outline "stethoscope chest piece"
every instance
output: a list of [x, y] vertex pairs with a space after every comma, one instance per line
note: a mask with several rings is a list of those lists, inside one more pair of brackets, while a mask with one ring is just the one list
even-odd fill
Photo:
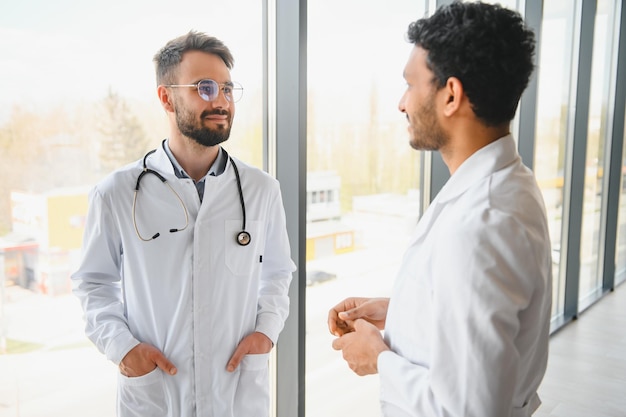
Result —
[[246, 246], [250, 243], [251, 239], [251, 237], [249, 233], [245, 231], [241, 231], [237, 236], [237, 243], [242, 246]]

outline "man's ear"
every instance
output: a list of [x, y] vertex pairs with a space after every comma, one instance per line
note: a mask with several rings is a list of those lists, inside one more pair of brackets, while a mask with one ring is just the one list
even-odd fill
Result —
[[165, 86], [161, 85], [159, 85], [157, 89], [157, 93], [159, 98], [159, 100], [163, 108], [168, 112], [174, 112], [174, 106], [172, 101], [172, 97], [170, 94], [170, 90], [168, 90]]
[[444, 115], [448, 117], [459, 111], [463, 102], [465, 101], [465, 98], [463, 86], [461, 82], [458, 78], [454, 77], [449, 77], [444, 88], [445, 100], [444, 111]]

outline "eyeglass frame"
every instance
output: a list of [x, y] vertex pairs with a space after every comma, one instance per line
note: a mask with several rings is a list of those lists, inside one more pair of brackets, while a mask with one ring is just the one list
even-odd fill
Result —
[[[184, 87], [195, 88], [198, 94], [201, 99], [207, 102], [211, 102], [216, 100], [219, 96], [220, 90], [228, 102], [235, 103], [239, 101], [243, 95], [243, 86], [239, 83], [235, 81], [228, 81], [223, 83], [219, 83], [213, 79], [207, 78], [199, 81], [193, 84], [172, 84], [162, 85], [165, 87]], [[200, 91], [198, 87], [200, 83], [205, 81], [210, 81], [216, 84], [219, 88], [218, 93], [214, 99], [210, 100], [205, 100]], [[230, 97], [225, 93], [224, 88], [227, 86], [231, 87], [233, 91], [236, 90], [241, 90], [241, 95], [236, 101], [231, 93]]]

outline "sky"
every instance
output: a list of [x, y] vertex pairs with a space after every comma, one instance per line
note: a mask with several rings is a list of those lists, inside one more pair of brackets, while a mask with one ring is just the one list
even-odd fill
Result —
[[[7, 119], [13, 103], [37, 110], [61, 102], [97, 101], [105, 96], [110, 88], [127, 98], [157, 105], [152, 57], [167, 41], [192, 29], [206, 32], [222, 39], [235, 55], [235, 67], [231, 76], [245, 87], [244, 99], [261, 90], [263, 69], [262, 64], [262, 0], [228, 0], [218, 1], [110, 0], [106, 1], [82, 0], [4, 0], [0, 5], [0, 123]], [[405, 88], [402, 72], [412, 46], [404, 39], [409, 22], [425, 16], [425, 0], [308, 0], [307, 36], [308, 85], [316, 101], [315, 115], [330, 122], [348, 119], [361, 120], [369, 114], [368, 106], [372, 89], [376, 92], [382, 117], [392, 119], [399, 116], [397, 104]], [[540, 82], [542, 86], [562, 86], [563, 73], [560, 50], [564, 50], [562, 40], [551, 50], [541, 50], [542, 66], [551, 69], [543, 72]], [[556, 23], [544, 29], [544, 37], [555, 40], [562, 36], [563, 28]], [[552, 98], [556, 103], [544, 107], [560, 111], [561, 94], [544, 95], [544, 99]]]
[[[75, 100], [103, 98], [110, 87], [130, 98], [156, 100], [152, 57], [167, 41], [192, 29], [204, 31], [220, 38], [232, 49], [236, 59], [233, 77], [258, 78], [261, 69], [245, 61], [251, 59], [260, 60], [260, 54], [242, 53], [244, 49], [258, 51], [261, 45], [260, 37], [253, 35], [261, 31], [260, 1], [180, 1], [173, 3], [160, 0], [127, 0], [89, 1], [63, 0], [51, 2], [46, 0], [3, 1], [0, 7], [0, 80], [3, 93], [0, 97], [0, 111], [12, 102], [53, 103], [63, 99]], [[241, 3], [246, 3], [247, 13], [241, 13]]]
[[[20, 0], [0, 3], [0, 60], [0, 122], [5, 119], [12, 104], [39, 107], [65, 101], [97, 100], [104, 97], [110, 88], [128, 98], [157, 103], [156, 98], [152, 57], [167, 41], [192, 29], [207, 32], [223, 40], [235, 55], [235, 67], [231, 76], [243, 85], [247, 94], [254, 90], [260, 91], [262, 79], [261, 0], [198, 1], [128, 0], [90, 1], [86, 0]], [[308, 86], [318, 89], [320, 100], [339, 100], [346, 103], [344, 117], [349, 117], [352, 108], [355, 117], [363, 117], [362, 108], [356, 105], [368, 98], [373, 83], [384, 85], [378, 93], [386, 109], [395, 113], [404, 86], [402, 71], [409, 52], [409, 45], [404, 38], [408, 24], [423, 15], [423, 0], [396, 0], [384, 2], [372, 0], [309, 0], [308, 46]], [[326, 88], [339, 79], [346, 88]], [[338, 117], [337, 111], [328, 111], [327, 117]], [[322, 115], [326, 106], [321, 106]]]

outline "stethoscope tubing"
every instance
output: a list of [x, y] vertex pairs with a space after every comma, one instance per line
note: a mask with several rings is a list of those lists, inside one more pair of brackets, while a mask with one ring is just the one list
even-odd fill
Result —
[[[157, 150], [155, 149], [145, 154], [143, 160], [143, 168], [137, 179], [133, 197], [132, 214], [133, 225], [136, 233], [139, 239], [146, 242], [153, 240], [159, 237], [160, 233], [155, 233], [152, 237], [148, 238], [143, 237], [139, 231], [136, 220], [136, 212], [137, 198], [142, 178], [148, 174], [153, 174], [164, 184], [165, 184], [178, 200], [183, 209], [185, 217], [185, 225], [181, 228], [172, 228], [168, 231], [172, 233], [185, 230], [189, 224], [189, 216], [188, 211], [181, 197], [167, 181], [165, 177], [157, 171], [147, 167], [147, 158]], [[227, 154], [235, 174], [240, 203], [242, 211], [242, 230], [236, 236], [237, 243], [242, 246], [247, 246], [251, 240], [251, 236], [246, 230], [246, 211], [239, 170], [232, 157]]]
[[229, 159], [233, 168], [235, 174], [242, 211], [242, 218], [243, 216], [242, 225], [242, 230], [237, 234], [236, 239], [238, 244], [242, 246], [246, 246], [250, 243], [251, 239], [250, 234], [246, 230], [246, 214], [245, 203], [241, 183], [240, 176], [237, 165], [235, 163], [232, 157], [229, 156]]

